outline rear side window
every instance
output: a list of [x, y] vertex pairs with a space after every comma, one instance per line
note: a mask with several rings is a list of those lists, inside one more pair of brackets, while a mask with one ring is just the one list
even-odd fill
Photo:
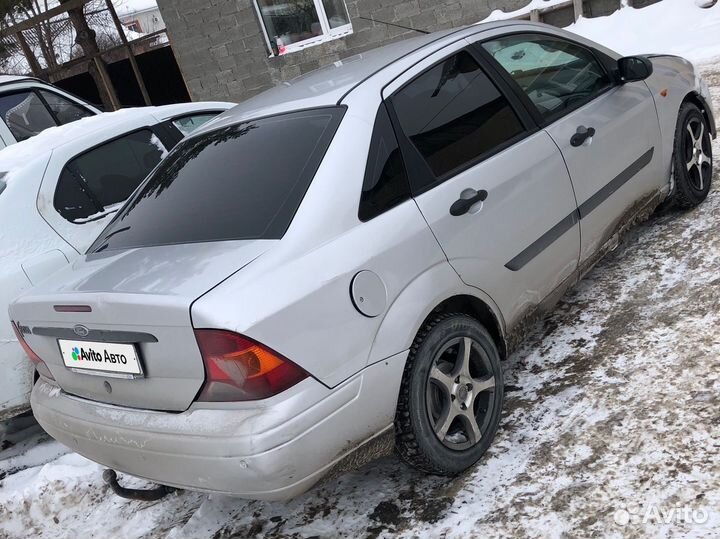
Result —
[[467, 167], [522, 133], [524, 128], [509, 103], [468, 52], [462, 51], [428, 70], [403, 87], [391, 100], [403, 131], [429, 166], [436, 178], [443, 179]]
[[96, 147], [69, 161], [63, 170], [59, 179], [54, 198], [55, 208], [64, 218], [72, 222], [78, 223], [91, 218], [100, 217], [113, 210], [126, 200], [155, 166], [159, 163], [166, 153], [166, 149], [150, 129], [142, 129], [116, 139]]
[[386, 107], [383, 103], [379, 109], [373, 131], [366, 168], [359, 209], [359, 217], [362, 221], [366, 221], [410, 198], [410, 191], [405, 167]]
[[281, 114], [207, 132], [183, 141], [155, 171], [89, 250], [96, 251], [184, 243], [245, 239], [278, 239], [285, 233], [311, 182], [344, 113], [344, 108], [333, 107]]
[[67, 124], [93, 114], [87, 109], [53, 92], [40, 90], [40, 93], [50, 109], [57, 119], [60, 124]]
[[37, 134], [46, 129], [57, 125], [53, 117], [37, 94], [31, 90], [0, 96], [0, 114], [10, 131], [17, 141], [23, 141]]

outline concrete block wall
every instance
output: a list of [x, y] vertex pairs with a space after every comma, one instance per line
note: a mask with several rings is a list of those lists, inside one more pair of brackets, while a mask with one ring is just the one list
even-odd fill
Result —
[[[239, 102], [270, 87], [351, 55], [385, 44], [419, 34], [413, 31], [389, 25], [385, 22], [427, 31], [435, 31], [477, 22], [495, 10], [512, 11], [524, 6], [530, 0], [346, 0], [353, 30], [351, 35], [277, 57], [271, 56], [262, 32], [261, 25], [253, 0], [157, 0], [167, 27], [168, 36], [192, 100], [226, 100]], [[621, 0], [593, 0], [587, 13], [611, 11]], [[546, 22], [564, 25], [571, 14], [571, 10], [549, 18]]]
[[159, 7], [166, 24], [169, 38], [190, 94], [194, 100], [218, 99], [222, 100], [241, 101], [274, 85], [343, 58], [419, 33], [365, 19], [394, 23], [428, 31], [435, 31], [479, 21], [500, 6], [505, 11], [515, 10], [527, 4], [530, 0], [346, 0], [353, 28], [351, 35], [278, 57], [271, 57], [261, 30], [260, 22], [252, 0], [158, 0]]

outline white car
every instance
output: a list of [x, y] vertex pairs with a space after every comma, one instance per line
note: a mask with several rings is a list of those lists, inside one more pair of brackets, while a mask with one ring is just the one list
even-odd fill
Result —
[[34, 136], [48, 128], [73, 122], [85, 117], [98, 115], [101, 111], [77, 97], [54, 86], [34, 78], [23, 76], [0, 75], [0, 148], [6, 147]]
[[88, 117], [64, 126], [50, 128], [26, 141], [15, 144], [0, 151], [0, 314], [0, 419], [13, 416], [29, 408], [29, 397], [34, 374], [16, 340], [6, 313], [8, 303], [20, 293], [64, 266], [83, 253], [109, 221], [109, 217], [117, 210], [147, 175], [183, 137], [234, 104], [221, 102], [207, 102], [127, 109]]

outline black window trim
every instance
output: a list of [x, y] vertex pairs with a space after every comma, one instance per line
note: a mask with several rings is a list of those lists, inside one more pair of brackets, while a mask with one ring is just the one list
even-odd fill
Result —
[[[513, 89], [504, 78], [498, 75], [483, 55], [479, 54], [474, 44], [470, 44], [454, 50], [414, 75], [385, 99], [387, 107], [398, 141], [406, 168], [412, 196], [416, 197], [432, 189], [514, 145], [537, 132], [539, 128], [534, 118]], [[482, 72], [508, 102], [511, 108], [518, 118], [523, 129], [519, 134], [438, 177], [431, 170], [424, 159], [403, 131], [393, 104], [394, 97], [407, 86], [426, 73], [460, 52], [467, 52], [476, 62]], [[422, 186], [418, 187], [413, 178], [433, 179], [430, 181], [421, 181]]]
[[[154, 124], [147, 126], [142, 126], [105, 140], [94, 145], [74, 155], [66, 160], [57, 178], [53, 194], [53, 210], [61, 216], [64, 220], [73, 225], [80, 224], [69, 220], [62, 216], [55, 207], [55, 197], [57, 192], [60, 179], [65, 171], [69, 171], [79, 185], [82, 191], [86, 194], [96, 207], [98, 213], [104, 211], [105, 207], [99, 200], [96, 193], [91, 189], [87, 182], [77, 169], [74, 164], [76, 160], [84, 155], [97, 149], [100, 147], [138, 132], [148, 130], [152, 132], [160, 141], [165, 147], [166, 152], [170, 152], [175, 146], [168, 148], [163, 136], [160, 135], [155, 128], [159, 124]], [[90, 218], [86, 219], [82, 224], [104, 218], [105, 214], [94, 219]], [[136, 188], [136, 190], [145, 182], [144, 178]], [[132, 198], [132, 195], [125, 201], [126, 202]]]
[[[594, 48], [563, 36], [556, 35], [552, 33], [534, 30], [518, 30], [491, 37], [482, 38], [472, 42], [473, 47], [499, 77], [504, 80], [514, 94], [533, 118], [536, 125], [539, 129], [544, 129], [566, 116], [609, 92], [621, 84], [616, 73], [610, 70], [612, 59]], [[483, 47], [484, 43], [497, 40], [514, 35], [536, 35], [570, 43], [590, 53], [610, 80], [610, 84], [600, 92], [574, 104], [571, 108], [564, 109], [544, 119], [537, 107], [512, 77], [488, 51]]]

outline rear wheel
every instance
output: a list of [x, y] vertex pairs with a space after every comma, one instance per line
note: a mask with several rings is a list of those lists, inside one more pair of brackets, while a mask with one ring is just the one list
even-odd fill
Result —
[[697, 206], [706, 198], [710, 188], [712, 173], [712, 156], [711, 137], [704, 114], [693, 103], [685, 103], [680, 107], [674, 142], [674, 147], [672, 167], [675, 186], [674, 201], [677, 206], [683, 208], [691, 208]]
[[413, 344], [403, 378], [396, 416], [396, 446], [401, 457], [412, 466], [427, 472], [445, 475], [454, 475], [474, 464], [488, 449], [496, 433], [500, 418], [503, 399], [503, 376], [498, 350], [490, 334], [474, 319], [464, 314], [442, 314], [433, 319], [423, 328]]

